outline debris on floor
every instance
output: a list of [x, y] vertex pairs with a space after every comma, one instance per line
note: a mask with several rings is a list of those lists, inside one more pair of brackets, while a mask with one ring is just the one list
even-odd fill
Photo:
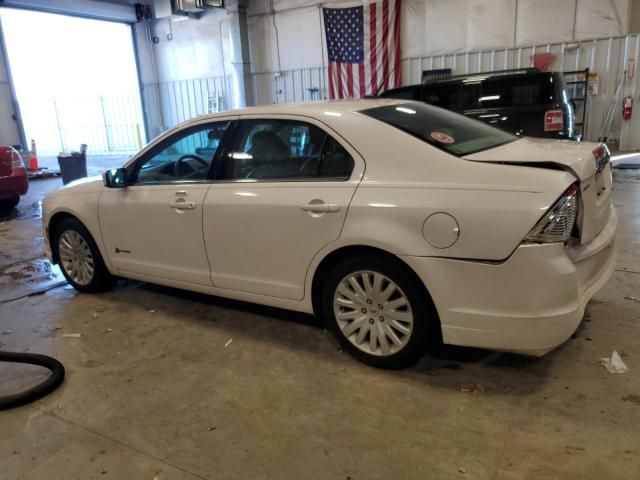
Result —
[[485, 390], [483, 386], [481, 384], [473, 383], [474, 384], [469, 384], [463, 385], [460, 387], [460, 391], [466, 393], [473, 393], [471, 394], [483, 393]]
[[466, 468], [462, 467], [461, 466], [458, 470], [459, 472], [464, 474], [465, 473], [467, 472]]
[[612, 374], [620, 374], [625, 373], [629, 371], [629, 369], [622, 359], [618, 352], [614, 350], [610, 358], [605, 357], [600, 359], [600, 363], [604, 366], [607, 371]]
[[622, 397], [622, 401], [633, 403], [640, 406], [640, 395], [629, 394], [629, 395], [624, 396]]
[[226, 348], [232, 343], [233, 339], [229, 339], [224, 346], [224, 348]]
[[636, 297], [632, 296], [626, 296], [623, 298], [637, 303], [640, 303], [640, 299]]
[[81, 333], [68, 333], [66, 334], [62, 334], [61, 337], [64, 338], [79, 338], [81, 337]]

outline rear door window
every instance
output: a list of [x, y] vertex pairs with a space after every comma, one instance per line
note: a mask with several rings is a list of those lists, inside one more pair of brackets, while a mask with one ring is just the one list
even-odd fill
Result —
[[419, 87], [408, 87], [404, 88], [401, 88], [388, 91], [383, 93], [380, 97], [387, 98], [393, 98], [411, 100], [417, 99]]
[[460, 111], [461, 99], [460, 84], [444, 84], [428, 84], [423, 88], [421, 101], [442, 108], [455, 111]]
[[268, 181], [296, 181], [320, 179], [335, 179], [344, 180], [349, 178], [354, 166], [353, 160], [340, 144], [320, 128], [310, 123], [294, 120], [262, 119], [241, 121], [234, 147], [225, 160], [224, 180]]
[[504, 78], [494, 78], [486, 80], [479, 86], [480, 91], [478, 101], [480, 108], [499, 108], [536, 105], [552, 103], [554, 100], [554, 90], [551, 75], [526, 75], [528, 76]]

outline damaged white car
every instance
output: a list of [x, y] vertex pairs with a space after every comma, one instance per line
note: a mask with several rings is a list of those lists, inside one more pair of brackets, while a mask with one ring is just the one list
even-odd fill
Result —
[[611, 203], [612, 178], [607, 148], [598, 144], [519, 138], [463, 116], [420, 103], [392, 100], [365, 101], [257, 107], [196, 118], [160, 136], [122, 167], [105, 173], [104, 178], [78, 181], [48, 196], [44, 202], [45, 236], [53, 261], [59, 263], [68, 281], [81, 292], [96, 292], [108, 288], [114, 277], [125, 277], [323, 316], [342, 345], [361, 361], [384, 368], [401, 368], [418, 361], [430, 339], [455, 344], [540, 355], [563, 343], [580, 324], [588, 300], [606, 283], [614, 267], [617, 217]]

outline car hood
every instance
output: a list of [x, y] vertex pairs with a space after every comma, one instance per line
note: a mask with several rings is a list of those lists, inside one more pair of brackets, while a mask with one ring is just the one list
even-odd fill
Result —
[[570, 170], [578, 179], [583, 180], [591, 178], [598, 170], [593, 151], [598, 148], [599, 144], [588, 142], [577, 142], [573, 141], [530, 138], [525, 137], [511, 143], [464, 157], [468, 160], [487, 162], [513, 164], [522, 164], [541, 167], [554, 166]]
[[92, 177], [87, 177], [73, 181], [56, 191], [49, 194], [50, 197], [54, 196], [79, 193], [85, 193], [98, 192], [104, 189], [103, 181], [101, 176], [94, 176]]

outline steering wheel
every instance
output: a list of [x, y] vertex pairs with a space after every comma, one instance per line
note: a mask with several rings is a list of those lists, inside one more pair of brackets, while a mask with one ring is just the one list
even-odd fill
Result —
[[195, 172], [195, 169], [189, 165], [184, 163], [186, 160], [191, 159], [195, 160], [204, 167], [208, 167], [208, 162], [196, 155], [190, 154], [186, 154], [188, 155], [184, 155], [175, 161], [174, 172], [175, 176], [183, 176], [183, 165], [186, 165], [190, 169], [192, 173]]

